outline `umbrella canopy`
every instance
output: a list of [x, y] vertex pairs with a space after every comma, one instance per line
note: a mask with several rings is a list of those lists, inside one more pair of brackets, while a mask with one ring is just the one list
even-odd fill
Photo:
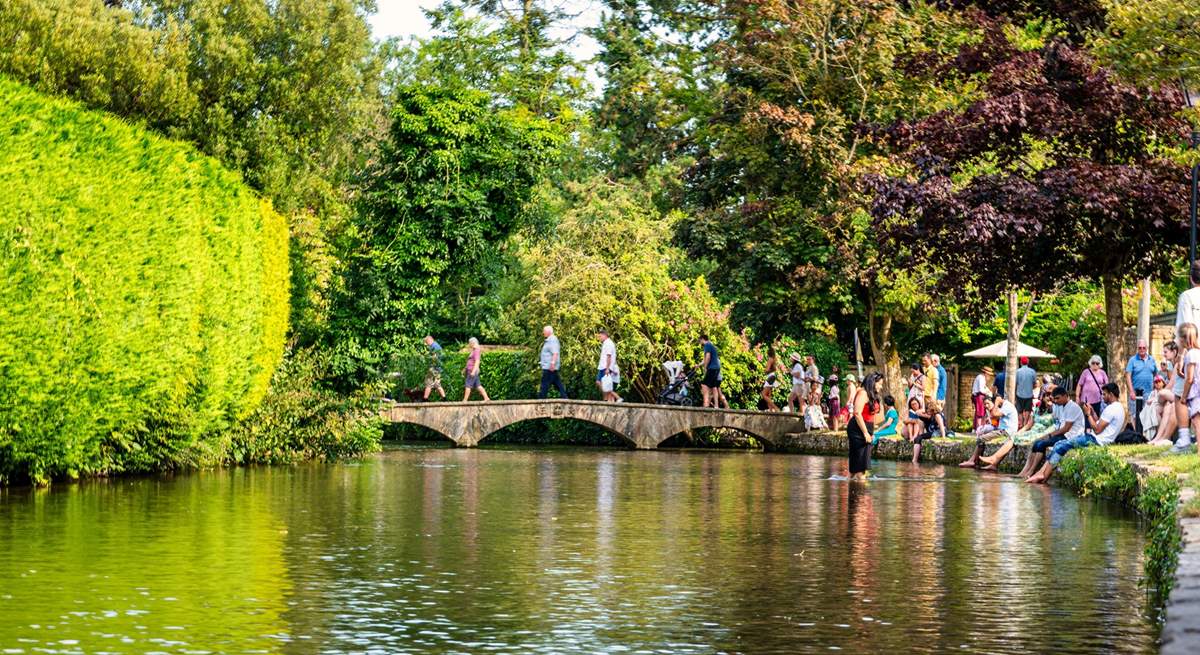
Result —
[[[965, 356], [975, 358], [1005, 358], [1007, 355], [1007, 341], [1001, 341], [994, 344], [966, 353]], [[1032, 359], [1045, 358], [1047, 359], [1056, 357], [1054, 355], [1020, 342], [1017, 342], [1017, 357], [1028, 357]]]

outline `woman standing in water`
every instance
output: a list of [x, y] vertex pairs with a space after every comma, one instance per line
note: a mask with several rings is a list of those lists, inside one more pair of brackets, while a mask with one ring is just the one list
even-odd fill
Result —
[[849, 397], [847, 404], [850, 410], [850, 415], [847, 430], [849, 446], [849, 471], [851, 479], [862, 480], [869, 467], [870, 455], [870, 439], [873, 428], [874, 417], [880, 407], [877, 387], [881, 376], [877, 373], [870, 373], [863, 381], [861, 386]]

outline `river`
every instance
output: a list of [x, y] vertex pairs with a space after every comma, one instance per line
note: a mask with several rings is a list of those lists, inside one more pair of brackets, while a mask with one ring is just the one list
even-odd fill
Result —
[[168, 477], [115, 479], [0, 492], [0, 653], [170, 652], [753, 653], [1153, 653], [1158, 632], [1152, 607], [1139, 585], [1145, 540], [1135, 515], [1109, 503], [1078, 499], [1069, 491], [943, 467], [876, 461], [875, 477], [865, 488], [843, 480], [844, 459], [735, 452], [402, 447], [356, 462], [207, 471]]

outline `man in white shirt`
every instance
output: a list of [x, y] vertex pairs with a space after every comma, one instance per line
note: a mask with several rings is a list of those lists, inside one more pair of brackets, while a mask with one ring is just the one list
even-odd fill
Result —
[[989, 377], [994, 371], [988, 366], [984, 366], [982, 370], [975, 378], [972, 387], [972, 399], [974, 407], [974, 421], [973, 428], [976, 429], [982, 424], [988, 420], [986, 415], [985, 400], [991, 396]]
[[1196, 262], [1192, 266], [1190, 273], [1191, 288], [1181, 293], [1178, 299], [1177, 307], [1176, 330], [1185, 323], [1193, 323], [1200, 327], [1200, 262]]
[[1040, 471], [1026, 480], [1030, 483], [1044, 483], [1050, 478], [1062, 458], [1072, 449], [1083, 448], [1096, 445], [1107, 446], [1113, 443], [1126, 421], [1126, 407], [1120, 402], [1120, 391], [1117, 385], [1110, 382], [1102, 387], [1102, 395], [1107, 405], [1098, 419], [1095, 415], [1095, 411], [1089, 406], [1087, 410], [1087, 420], [1093, 433], [1087, 433], [1061, 441], [1053, 446], [1053, 451]]
[[1027, 478], [1038, 471], [1045, 459], [1047, 450], [1062, 441], [1083, 435], [1086, 425], [1086, 418], [1080, 406], [1071, 399], [1065, 387], [1055, 387], [1052, 393], [1053, 411], [1056, 429], [1045, 437], [1034, 442], [1025, 466], [1018, 476]]
[[609, 336], [606, 330], [602, 329], [597, 332], [597, 339], [602, 343], [598, 365], [598, 371], [596, 379], [596, 383], [601, 392], [603, 400], [611, 402], [619, 402], [623, 400], [615, 391], [618, 372], [616, 347], [614, 342]]

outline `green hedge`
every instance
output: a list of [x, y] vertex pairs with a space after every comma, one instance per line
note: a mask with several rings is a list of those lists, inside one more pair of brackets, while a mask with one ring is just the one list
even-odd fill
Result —
[[53, 477], [157, 469], [223, 460], [222, 441], [214, 436], [250, 414], [262, 399], [281, 356], [287, 324], [287, 229], [284, 221], [233, 174], [195, 150], [68, 101], [50, 98], [0, 77], [0, 333], [0, 481], [29, 477], [40, 482]]

